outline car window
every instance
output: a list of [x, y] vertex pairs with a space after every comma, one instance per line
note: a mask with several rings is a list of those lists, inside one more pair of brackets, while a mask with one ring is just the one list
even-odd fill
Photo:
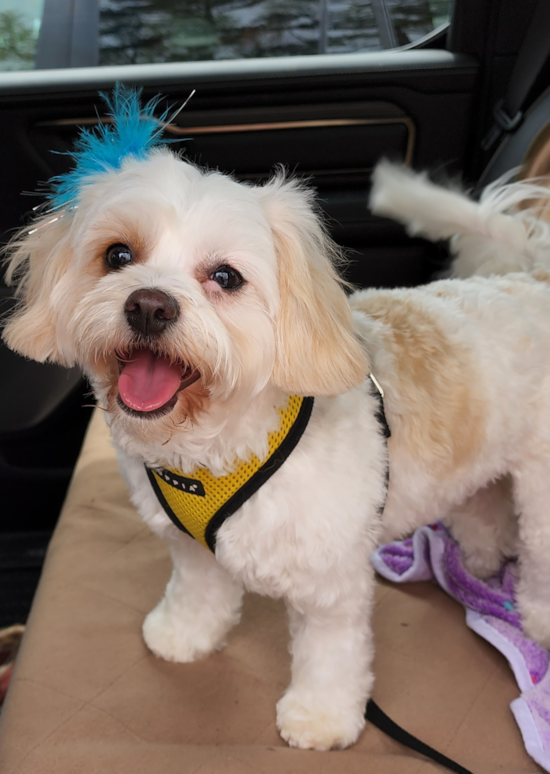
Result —
[[33, 69], [35, 65], [37, 43], [43, 11], [44, 0], [0, 0], [0, 70], [20, 70]]
[[182, 61], [344, 53], [390, 48], [414, 42], [448, 20], [450, 0], [100, 0], [99, 64], [117, 64]]
[[414, 43], [449, 21], [451, 0], [54, 0], [0, 0], [0, 69], [9, 70], [56, 67], [137, 64], [325, 54], [340, 54], [393, 48]]

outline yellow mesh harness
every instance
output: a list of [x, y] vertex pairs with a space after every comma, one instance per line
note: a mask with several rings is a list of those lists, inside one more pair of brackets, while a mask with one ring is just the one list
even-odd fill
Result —
[[268, 434], [268, 454], [264, 460], [260, 460], [254, 455], [247, 461], [240, 461], [235, 470], [227, 475], [216, 477], [207, 468], [197, 468], [188, 476], [175, 469], [146, 467], [147, 474], [159, 501], [174, 524], [214, 552], [217, 532], [223, 522], [230, 516], [278, 470], [297, 444], [309, 421], [313, 405], [313, 398], [290, 396], [285, 407], [278, 410], [280, 415], [279, 429]]

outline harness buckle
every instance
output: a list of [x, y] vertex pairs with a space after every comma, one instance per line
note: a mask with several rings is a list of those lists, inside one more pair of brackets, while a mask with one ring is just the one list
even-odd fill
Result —
[[385, 398], [385, 394], [383, 389], [378, 381], [372, 372], [370, 374], [369, 372], [369, 377], [374, 385], [379, 394], [380, 394], [381, 398]]

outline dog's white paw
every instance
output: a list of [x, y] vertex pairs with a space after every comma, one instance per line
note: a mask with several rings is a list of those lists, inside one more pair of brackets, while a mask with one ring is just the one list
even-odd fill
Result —
[[343, 709], [324, 700], [316, 702], [313, 694], [308, 694], [306, 698], [300, 696], [300, 692], [290, 689], [280, 700], [277, 705], [277, 727], [282, 737], [290, 746], [321, 751], [337, 748], [346, 748], [357, 740], [366, 723], [362, 711]]
[[211, 614], [198, 615], [196, 611], [191, 614], [180, 609], [170, 610], [165, 598], [146, 617], [143, 624], [143, 637], [148, 648], [157, 656], [166, 660], [183, 663], [187, 663], [206, 656], [225, 645], [225, 638], [228, 628], [226, 624]]
[[484, 580], [496, 574], [500, 569], [503, 557], [498, 548], [491, 547], [487, 548], [479, 548], [468, 552], [461, 550], [463, 564], [465, 568], [473, 577]]

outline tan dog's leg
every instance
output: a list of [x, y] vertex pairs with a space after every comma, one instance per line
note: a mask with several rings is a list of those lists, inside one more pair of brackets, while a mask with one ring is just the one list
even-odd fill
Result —
[[490, 577], [498, 571], [504, 559], [515, 556], [517, 552], [517, 535], [518, 525], [514, 510], [510, 477], [505, 477], [479, 490], [462, 504], [451, 511], [444, 521], [449, 526], [454, 537], [460, 545], [464, 566], [473, 576], [483, 579]]

